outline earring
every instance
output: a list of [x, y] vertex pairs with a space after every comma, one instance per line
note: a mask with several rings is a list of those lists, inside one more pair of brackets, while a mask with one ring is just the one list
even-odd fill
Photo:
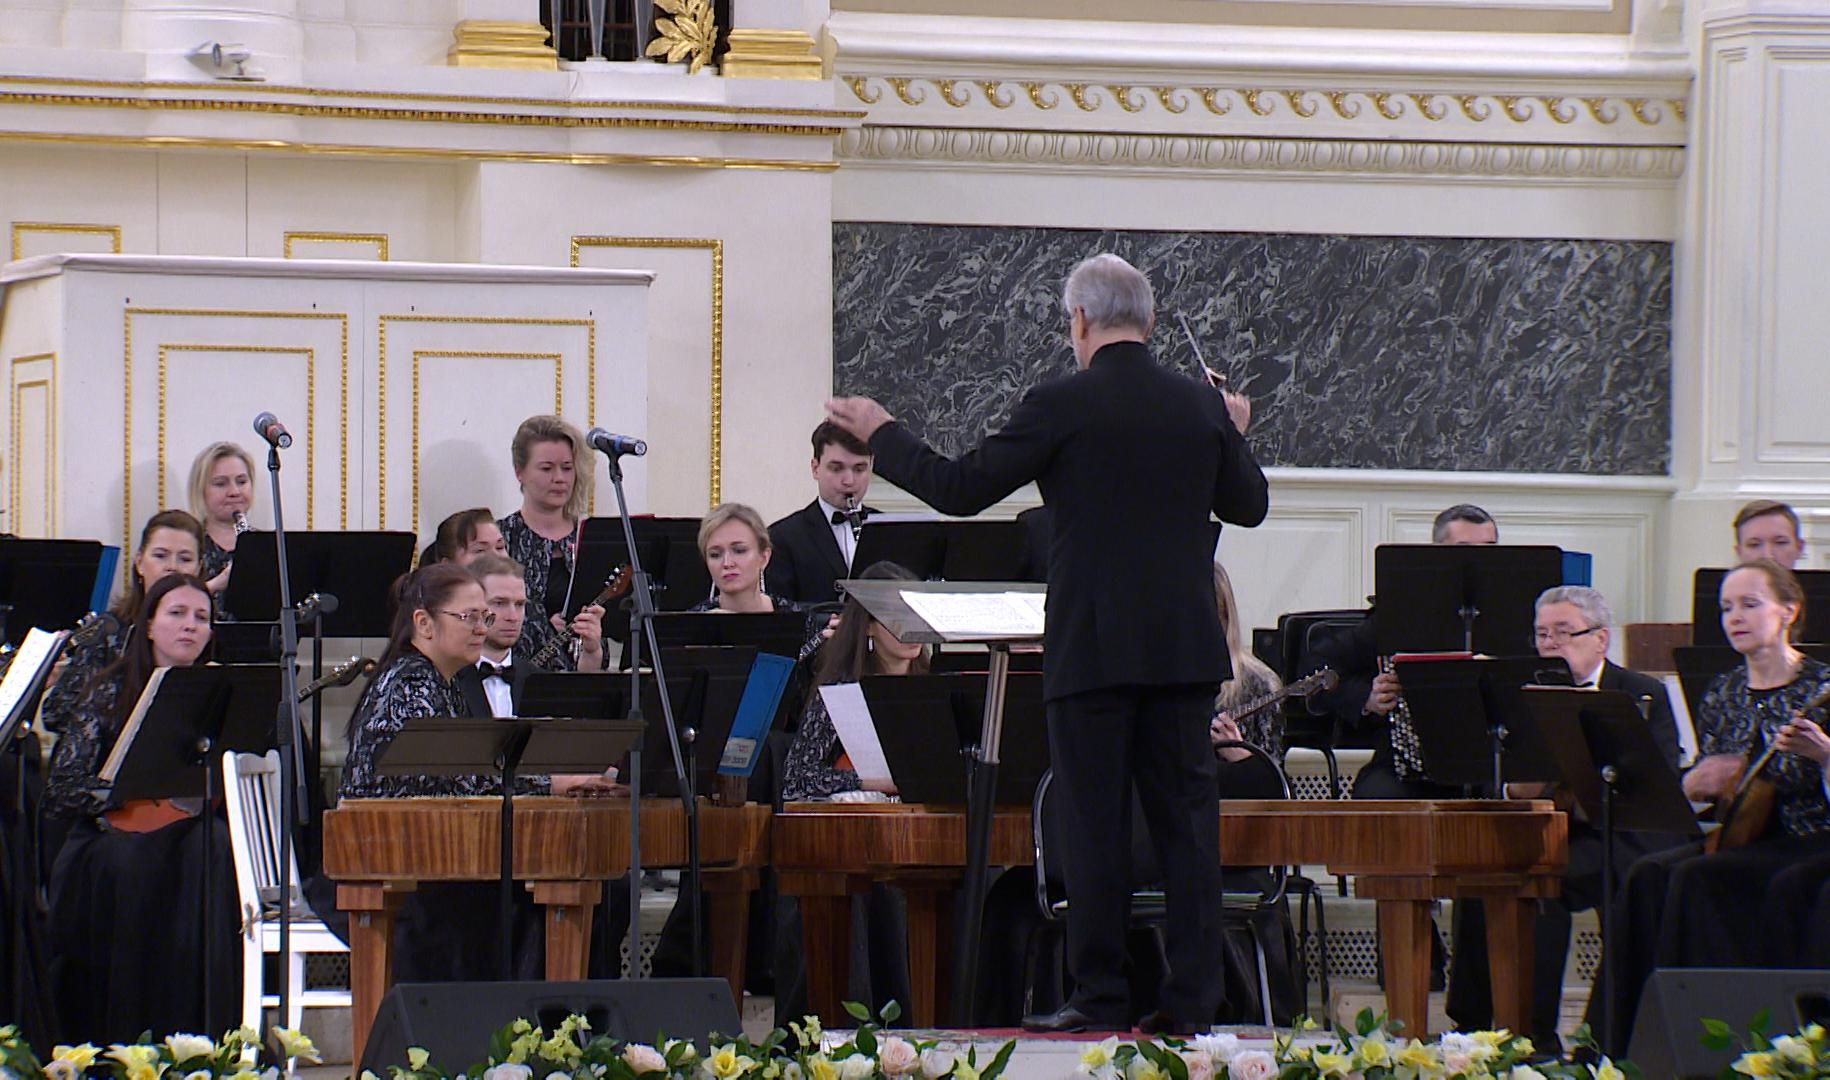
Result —
[[767, 595], [765, 579], [765, 571], [759, 571], [758, 586], [758, 592], [763, 595]]
[[708, 598], [708, 602], [717, 607], [719, 597], [719, 591], [715, 583], [710, 588]]
[[866, 641], [866, 652], [874, 652], [874, 638], [872, 638], [867, 636]]

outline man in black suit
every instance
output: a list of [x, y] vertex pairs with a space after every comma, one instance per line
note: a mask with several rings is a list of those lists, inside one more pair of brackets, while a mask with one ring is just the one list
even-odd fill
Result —
[[[1543, 592], [1535, 604], [1534, 639], [1540, 657], [1560, 657], [1568, 664], [1574, 684], [1580, 688], [1624, 691], [1637, 698], [1650, 697], [1650, 732], [1675, 775], [1681, 746], [1665, 686], [1656, 679], [1618, 666], [1607, 659], [1614, 619], [1604, 596], [1592, 587], [1560, 586]], [[1572, 818], [1569, 824], [1569, 860], [1560, 897], [1541, 900], [1534, 932], [1532, 1030], [1526, 1033], [1540, 1049], [1555, 1051], [1559, 1044], [1556, 1032], [1573, 912], [1598, 907], [1602, 898], [1602, 836], [1596, 824]], [[1492, 1015], [1484, 910], [1478, 901], [1455, 902], [1453, 977], [1449, 985], [1447, 1011], [1463, 1031], [1490, 1028]], [[1678, 837], [1623, 831], [1616, 834], [1615, 885], [1621, 885], [1635, 857], [1678, 843]], [[1513, 797], [1544, 797], [1547, 785], [1508, 785]]]
[[[488, 628], [479, 663], [459, 670], [454, 679], [474, 716], [510, 717], [516, 715], [526, 678], [535, 668], [531, 651], [520, 646], [527, 600], [523, 568], [512, 560], [497, 555], [483, 555], [468, 564], [484, 588], [487, 609], [495, 617]], [[585, 607], [571, 625], [579, 641], [578, 669], [594, 672], [602, 667], [601, 608], [593, 605]], [[571, 669], [570, 655], [552, 665], [550, 671]]]
[[1243, 437], [1251, 409], [1245, 398], [1218, 393], [1157, 364], [1145, 343], [1154, 324], [1153, 293], [1144, 274], [1108, 253], [1082, 262], [1068, 277], [1063, 298], [1078, 372], [1027, 392], [1004, 429], [956, 460], [932, 451], [869, 398], [837, 399], [827, 406], [833, 420], [870, 443], [881, 473], [944, 514], [974, 515], [1033, 480], [1051, 512], [1044, 685], [1061, 835], [1072, 838], [1062, 858], [1069, 905], [1067, 956], [1076, 987], [1070, 1001], [1052, 1014], [1024, 1019], [1031, 1031], [1124, 1030], [1131, 1019], [1125, 970], [1131, 790], [1135, 784], [1166, 877], [1169, 974], [1158, 1011], [1142, 1020], [1153, 1032], [1207, 1031], [1222, 996], [1216, 765], [1207, 737], [1216, 689], [1231, 673], [1212, 584], [1214, 549], [1209, 515], [1250, 527], [1264, 520], [1268, 506], [1267, 483]]
[[865, 441], [830, 421], [822, 421], [812, 433], [813, 460], [810, 468], [818, 490], [817, 498], [804, 508], [771, 524], [769, 530], [774, 552], [766, 577], [767, 592], [796, 602], [823, 603], [839, 599], [834, 582], [849, 577], [856, 548], [856, 531], [846, 509], [855, 506], [855, 519], [859, 524], [871, 510], [862, 504], [872, 479], [873, 460], [871, 448]]

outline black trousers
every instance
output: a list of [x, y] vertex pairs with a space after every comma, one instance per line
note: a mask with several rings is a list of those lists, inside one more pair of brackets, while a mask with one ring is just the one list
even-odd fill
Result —
[[1799, 860], [1778, 873], [1767, 888], [1761, 901], [1759, 924], [1766, 929], [1769, 947], [1765, 960], [1767, 966], [1782, 968], [1830, 968], [1830, 851]]
[[1079, 693], [1048, 703], [1048, 723], [1060, 835], [1068, 839], [1061, 854], [1068, 900], [1067, 957], [1075, 985], [1072, 1003], [1094, 1019], [1126, 1024], [1132, 1019], [1126, 973], [1126, 935], [1131, 887], [1131, 810], [1133, 777], [1166, 889], [1169, 974], [1159, 998], [1160, 1007], [1179, 1020], [1205, 1024], [1216, 1014], [1222, 995], [1219, 896], [1221, 892], [1216, 766], [1208, 735], [1214, 687], [1127, 687]]

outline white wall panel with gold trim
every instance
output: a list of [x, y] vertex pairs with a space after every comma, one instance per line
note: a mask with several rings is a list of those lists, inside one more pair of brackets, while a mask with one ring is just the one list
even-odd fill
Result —
[[[576, 423], [639, 431], [646, 425], [646, 273], [512, 267], [137, 256], [52, 256], [13, 263], [1, 271], [0, 346], [11, 380], [6, 428], [8, 524], [24, 534], [129, 540], [143, 519], [159, 509], [184, 505], [188, 466], [199, 448], [222, 438], [262, 453], [249, 423], [263, 409], [279, 414], [296, 440], [283, 455], [282, 484], [291, 528], [392, 528], [426, 533], [446, 513], [477, 504], [505, 513], [519, 505], [507, 447], [516, 425], [529, 413], [559, 411]], [[265, 476], [261, 476], [252, 520], [271, 524]], [[638, 470], [631, 470], [631, 505], [645, 509], [646, 491]]]

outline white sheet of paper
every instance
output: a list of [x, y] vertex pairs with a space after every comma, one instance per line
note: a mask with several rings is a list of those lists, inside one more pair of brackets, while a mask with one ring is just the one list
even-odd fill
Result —
[[841, 683], [821, 686], [819, 692], [842, 745], [861, 781], [891, 781], [892, 777], [867, 704], [859, 683]]
[[937, 633], [965, 637], [993, 638], [1041, 636], [1045, 627], [1040, 594], [1005, 592], [970, 593], [941, 593], [904, 590], [901, 595], [906, 604]]
[[5, 679], [0, 682], [0, 720], [9, 717], [21, 705], [41, 667], [67, 634], [50, 632], [35, 627], [30, 629], [8, 669]]

